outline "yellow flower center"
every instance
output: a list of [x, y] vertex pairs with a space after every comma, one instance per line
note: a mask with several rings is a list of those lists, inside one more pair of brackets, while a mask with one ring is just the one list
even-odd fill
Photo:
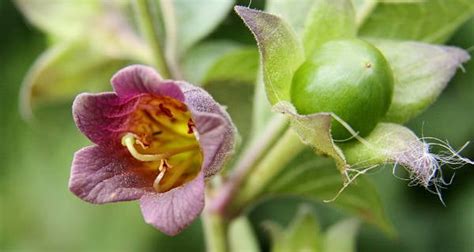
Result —
[[195, 133], [194, 123], [191, 118], [191, 114], [184, 103], [170, 97], [146, 95], [140, 98], [139, 104], [136, 110], [131, 115], [128, 126], [128, 132], [122, 136], [122, 145], [127, 148], [132, 157], [142, 162], [145, 169], [151, 169], [156, 177], [153, 184], [154, 189], [158, 192], [165, 192], [181, 185], [195, 178], [200, 171], [203, 157]]

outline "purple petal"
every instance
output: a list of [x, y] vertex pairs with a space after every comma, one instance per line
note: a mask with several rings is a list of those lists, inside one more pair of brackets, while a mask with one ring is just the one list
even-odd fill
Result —
[[154, 177], [150, 172], [145, 169], [140, 169], [138, 164], [119, 151], [111, 152], [99, 146], [88, 146], [76, 152], [73, 160], [69, 185], [69, 189], [80, 198], [88, 202], [99, 204], [111, 202], [134, 200], [139, 199], [147, 191], [153, 190], [152, 185]]
[[164, 193], [148, 193], [143, 196], [140, 201], [141, 208], [145, 221], [161, 231], [169, 235], [176, 235], [189, 225], [199, 216], [203, 209], [204, 205], [204, 176], [202, 171], [195, 179], [181, 186]]
[[139, 97], [129, 99], [129, 100], [120, 99], [115, 93], [108, 93], [92, 94], [84, 93], [77, 96], [73, 104], [73, 117], [78, 128], [93, 142], [102, 146], [108, 146], [119, 143], [121, 134], [126, 130], [127, 123], [129, 116], [135, 109], [139, 101]]
[[190, 111], [200, 137], [199, 141], [204, 154], [204, 163], [203, 168], [206, 178], [219, 171], [233, 152], [235, 145], [235, 141], [236, 129], [231, 120], [227, 112], [204, 90], [184, 82], [179, 82], [179, 85], [183, 91], [185, 98], [185, 103]]
[[171, 80], [163, 80], [159, 74], [151, 67], [140, 65], [133, 65], [122, 69], [113, 76], [111, 82], [114, 90], [120, 98], [127, 98], [146, 93], [164, 96], [168, 96], [176, 99], [180, 101], [184, 101], [184, 96], [180, 88]]

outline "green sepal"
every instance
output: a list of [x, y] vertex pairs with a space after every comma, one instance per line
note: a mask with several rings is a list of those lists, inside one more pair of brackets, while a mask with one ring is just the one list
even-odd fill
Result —
[[263, 75], [267, 97], [272, 105], [283, 100], [290, 101], [290, 89], [292, 77], [295, 71], [304, 60], [304, 50], [295, 33], [289, 24], [279, 17], [268, 13], [239, 6], [235, 6], [235, 10], [255, 36], [259, 48], [261, 61], [263, 69]]
[[391, 105], [383, 121], [399, 123], [404, 123], [418, 115], [436, 100], [461, 65], [470, 59], [469, 53], [459, 48], [449, 46], [433, 45], [417, 42], [407, 41], [373, 40], [372, 42], [384, 55], [391, 66], [394, 77], [394, 91]]

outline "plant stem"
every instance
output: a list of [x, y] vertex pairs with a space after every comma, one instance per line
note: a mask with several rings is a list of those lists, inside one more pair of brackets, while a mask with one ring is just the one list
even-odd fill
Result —
[[166, 35], [166, 40], [165, 57], [167, 61], [169, 68], [170, 72], [174, 79], [183, 79], [183, 75], [179, 66], [178, 43], [178, 27], [175, 10], [175, 7], [172, 0], [161, 0], [160, 3]]
[[162, 46], [158, 38], [154, 23], [153, 17], [147, 0], [135, 0], [135, 4], [134, 6], [136, 17], [138, 21], [141, 32], [150, 48], [152, 52], [155, 66], [157, 67], [161, 75], [165, 78], [170, 78], [170, 72], [165, 58], [162, 51]]
[[263, 135], [257, 138], [254, 138], [239, 160], [234, 167], [233, 172], [230, 177], [223, 186], [219, 190], [219, 194], [212, 200], [210, 208], [214, 211], [224, 215], [227, 207], [234, 197], [237, 190], [247, 176], [258, 161], [260, 161], [270, 147], [288, 126], [288, 121], [286, 117], [281, 117], [277, 116], [268, 123]]
[[237, 194], [232, 206], [234, 210], [239, 210], [247, 203], [256, 198], [283, 168], [297, 155], [303, 150], [305, 146], [301, 141], [298, 135], [289, 127], [284, 134], [273, 147], [258, 164], [256, 168], [241, 187]]
[[227, 226], [222, 216], [209, 210], [208, 208], [203, 211], [202, 218], [203, 228], [205, 235], [206, 251], [211, 252], [224, 252], [228, 250], [227, 243]]

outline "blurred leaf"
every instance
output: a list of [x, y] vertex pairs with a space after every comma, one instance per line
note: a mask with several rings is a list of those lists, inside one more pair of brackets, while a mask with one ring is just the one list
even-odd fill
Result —
[[263, 66], [263, 73], [267, 96], [271, 104], [274, 104], [281, 100], [290, 100], [290, 90], [291, 82], [294, 72], [304, 60], [304, 54], [302, 46], [293, 30], [283, 19], [271, 14], [238, 6], [235, 9], [237, 13], [243, 20], [255, 36], [260, 51], [260, 55]]
[[356, 237], [360, 224], [358, 220], [354, 219], [347, 219], [333, 225], [326, 231], [324, 242], [324, 252], [356, 252]]
[[253, 108], [252, 121], [252, 130], [253, 138], [261, 134], [265, 129], [266, 124], [275, 116], [278, 114], [272, 112], [270, 104], [266, 96], [265, 92], [265, 88], [263, 80], [263, 74], [261, 70], [261, 65], [258, 70], [256, 84], [254, 88]]
[[[102, 15], [96, 19], [93, 25], [89, 26], [86, 32], [79, 38], [74, 41], [86, 41], [99, 52], [111, 58], [130, 59], [130, 60], [139, 61], [143, 63], [152, 64], [153, 58], [150, 48], [148, 46], [135, 31], [128, 19], [125, 10], [111, 7], [106, 9]], [[124, 2], [119, 1], [118, 1], [112, 3], [122, 3]]]
[[[265, 192], [271, 196], [291, 195], [304, 198], [318, 202], [329, 200], [335, 197], [343, 184], [341, 176], [330, 159], [316, 159], [314, 155], [311, 151], [307, 150], [294, 160], [272, 183]], [[385, 215], [381, 201], [374, 185], [366, 178], [361, 176], [354, 181], [333, 201], [329, 204], [355, 215], [377, 226], [382, 230], [389, 234], [393, 234], [393, 228]]]
[[33, 24], [45, 32], [57, 37], [65, 39], [77, 38], [90, 28], [95, 22], [94, 18], [98, 16], [101, 11], [101, 2], [97, 0], [83, 1], [73, 1], [51, 0], [46, 1], [42, 0], [15, 0], [16, 4], [28, 20]]
[[257, 72], [259, 63], [258, 62], [258, 51], [252, 47], [248, 47], [237, 50], [232, 51], [221, 56], [212, 66], [208, 71], [204, 79], [203, 83], [234, 81], [250, 84], [254, 84], [256, 79]]
[[183, 60], [182, 65], [184, 75], [186, 80], [194, 84], [199, 85], [203, 85], [204, 78], [209, 70], [221, 57], [229, 52], [236, 50], [241, 47], [237, 43], [230, 41], [214, 41], [210, 42], [204, 42], [190, 49]]
[[[160, 2], [161, 4], [161, 9], [163, 12], [164, 23], [166, 32], [167, 40], [172, 42], [169, 38], [173, 36], [177, 36], [173, 40], [177, 45], [171, 45], [176, 47], [178, 57], [182, 55], [196, 43], [207, 35], [224, 19], [231, 8], [234, 2], [233, 0], [214, 0], [200, 1], [178, 0], [164, 0]], [[168, 42], [167, 47], [171, 46]]]
[[303, 143], [312, 147], [317, 153], [321, 153], [329, 156], [335, 160], [338, 168], [341, 173], [345, 172], [346, 164], [344, 155], [339, 148], [335, 145], [330, 132], [332, 117], [330, 113], [320, 113], [308, 115], [299, 115], [293, 105], [288, 102], [280, 102], [273, 107], [273, 110], [283, 114], [289, 116], [292, 129], [296, 132]]
[[454, 47], [432, 45], [415, 42], [401, 42], [385, 40], [375, 40], [373, 42], [376, 47], [380, 49], [390, 64], [394, 75], [395, 82], [393, 100], [384, 120], [391, 122], [404, 123], [419, 114], [435, 101], [454, 75], [461, 64], [467, 61], [470, 57], [464, 50]]
[[92, 92], [103, 91], [110, 88], [109, 80], [113, 74], [128, 62], [125, 60], [109, 58], [94, 48], [91, 48], [89, 44], [81, 42], [72, 43], [66, 42], [65, 43], [57, 44], [46, 51], [39, 57], [29, 71], [22, 84], [21, 101], [21, 108], [23, 115], [27, 118], [31, 116], [31, 109], [35, 107], [38, 103], [48, 103], [65, 101], [73, 98], [77, 93], [87, 91]]
[[227, 107], [227, 110], [236, 126], [237, 126], [239, 135], [244, 139], [240, 140], [246, 140], [250, 132], [250, 126], [249, 119], [252, 115], [252, 103], [253, 93], [254, 87], [250, 85], [243, 85], [239, 82], [214, 82], [206, 85], [205, 87], [208, 92], [213, 96], [216, 101], [223, 105]]
[[408, 2], [385, 1], [377, 4], [369, 16], [361, 26], [358, 34], [365, 37], [378, 38], [386, 38], [408, 40], [416, 40], [433, 43], [444, 43], [456, 30], [461, 25], [471, 17], [474, 13], [474, 1], [458, 0], [427, 0], [419, 2]]
[[246, 217], [242, 216], [232, 221], [229, 228], [229, 235], [228, 233], [230, 252], [238, 252], [242, 251], [249, 252], [256, 252], [260, 251], [259, 246], [250, 222]]
[[352, 3], [356, 12], [356, 19], [357, 23], [359, 26], [369, 17], [371, 13], [379, 3], [419, 3], [424, 1], [426, 0], [351, 0]]
[[132, 59], [148, 63], [151, 62], [151, 57], [147, 47], [140, 39], [134, 31], [126, 16], [127, 12], [128, 2], [124, 1], [101, 1], [97, 0], [83, 1], [67, 1], [67, 2], [56, 0], [45, 1], [39, 0], [16, 0], [17, 6], [30, 21], [41, 29], [46, 33], [53, 36], [54, 41], [61, 43], [66, 43], [63, 41], [85, 41], [102, 53], [110, 57]]
[[299, 252], [317, 252], [321, 251], [322, 239], [317, 221], [311, 210], [311, 206], [301, 205], [296, 215], [286, 230], [284, 230], [277, 224], [269, 221], [264, 224], [272, 237], [272, 252], [286, 252], [290, 251]]
[[314, 5], [314, 0], [299, 0], [296, 5], [293, 0], [267, 0], [266, 3], [265, 10], [270, 13], [278, 15], [282, 18], [289, 24], [290, 24], [297, 34], [300, 35], [303, 31], [308, 12], [311, 10], [311, 6]]
[[312, 55], [315, 50], [323, 44], [331, 40], [347, 38], [354, 38], [356, 34], [357, 29], [354, 9], [350, 0], [316, 0], [312, 6], [307, 18], [304, 30], [304, 36], [303, 41], [306, 55], [308, 56]]

